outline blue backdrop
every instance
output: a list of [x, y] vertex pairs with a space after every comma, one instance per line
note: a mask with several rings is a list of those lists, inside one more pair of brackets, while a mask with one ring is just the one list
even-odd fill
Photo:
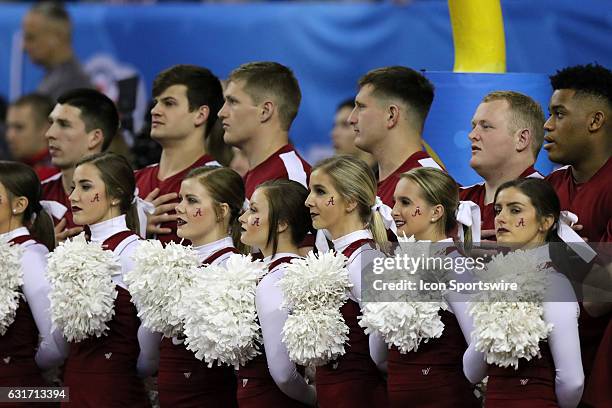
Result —
[[[112, 94], [112, 79], [134, 71], [142, 76], [142, 98], [149, 97], [151, 81], [160, 70], [177, 63], [193, 63], [208, 67], [222, 78], [238, 65], [251, 60], [276, 60], [293, 68], [301, 84], [303, 95], [302, 107], [291, 132], [295, 144], [313, 161], [329, 147], [329, 133], [336, 104], [356, 92], [356, 82], [360, 75], [375, 67], [398, 64], [426, 70], [438, 89], [434, 107], [426, 125], [425, 137], [448, 165], [449, 170], [463, 185], [475, 182], [478, 176], [467, 166], [469, 151], [463, 137], [469, 129], [469, 120], [482, 94], [501, 85], [493, 75], [481, 82], [482, 76], [463, 76], [479, 86], [465, 88], [466, 81], [429, 71], [451, 71], [453, 64], [452, 34], [446, 1], [430, 0], [405, 5], [379, 4], [323, 4], [277, 3], [239, 4], [166, 4], [146, 6], [122, 6], [87, 4], [70, 5], [69, 10], [74, 22], [74, 46], [79, 57], [95, 73], [98, 84]], [[545, 104], [549, 94], [546, 76], [562, 66], [595, 61], [612, 67], [612, 3], [608, 0], [515, 0], [502, 2], [506, 33], [508, 72], [541, 74], [534, 76], [514, 76], [509, 81], [515, 88], [529, 93]], [[0, 93], [11, 99], [20, 93], [33, 90], [43, 74], [25, 58], [19, 48], [20, 21], [28, 5], [0, 5]], [[451, 99], [445, 95], [451, 84], [458, 81], [463, 84]], [[538, 165], [546, 172], [550, 164], [543, 162]]]

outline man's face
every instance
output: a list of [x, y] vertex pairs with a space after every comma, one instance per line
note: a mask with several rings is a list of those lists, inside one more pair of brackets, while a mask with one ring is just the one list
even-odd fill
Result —
[[373, 95], [374, 88], [370, 83], [361, 88], [355, 99], [355, 106], [350, 115], [348, 120], [355, 133], [355, 137], [354, 142], [357, 147], [365, 151], [372, 153], [379, 144], [384, 143], [387, 130], [386, 121], [388, 115], [382, 101]]
[[34, 64], [47, 66], [52, 58], [53, 53], [58, 44], [58, 37], [56, 31], [46, 17], [39, 13], [35, 12], [28, 12], [24, 18], [22, 26], [24, 45], [24, 49]]
[[334, 149], [337, 154], [355, 154], [361, 151], [355, 146], [355, 132], [352, 127], [348, 122], [348, 118], [354, 108], [346, 106], [341, 108], [335, 113], [334, 124], [331, 134]]
[[162, 142], [166, 140], [182, 140], [193, 133], [197, 128], [199, 112], [197, 109], [190, 111], [187, 95], [187, 87], [184, 85], [172, 85], [166, 89], [159, 95], [154, 98], [154, 105], [151, 111], [152, 120], [151, 129], [151, 137], [155, 140]]
[[6, 138], [10, 152], [14, 158], [19, 160], [26, 159], [33, 156], [46, 147], [45, 134], [49, 126], [48, 122], [39, 123], [30, 105], [23, 105], [19, 106], [10, 106], [7, 113], [7, 123]]
[[479, 105], [472, 119], [472, 129], [468, 136], [472, 146], [472, 156], [470, 160], [470, 166], [480, 174], [487, 173], [507, 160], [509, 156], [515, 154], [516, 150], [514, 136], [509, 127], [510, 123], [510, 109], [507, 101], [503, 100], [495, 100], [488, 102], [484, 102]]
[[590, 109], [587, 103], [581, 103], [580, 99], [575, 97], [575, 91], [568, 89], [554, 90], [549, 106], [550, 115], [544, 125], [546, 133], [544, 149], [548, 152], [548, 156], [551, 161], [562, 164], [574, 164], [579, 161], [584, 159], [585, 146], [588, 142], [588, 129]]
[[85, 124], [81, 118], [81, 110], [73, 106], [65, 104], [57, 104], [49, 116], [50, 126], [45, 135], [49, 146], [49, 150], [52, 160], [52, 164], [61, 169], [67, 169], [71, 168], [83, 157], [94, 152], [91, 150], [96, 147], [92, 143], [92, 133], [96, 131], [87, 132]]
[[225, 102], [218, 114], [219, 119], [222, 121], [224, 132], [224, 139], [225, 143], [238, 147], [243, 145], [253, 139], [256, 135], [260, 125], [260, 109], [254, 102], [251, 96], [245, 90], [245, 81], [230, 81], [227, 85], [224, 94]]

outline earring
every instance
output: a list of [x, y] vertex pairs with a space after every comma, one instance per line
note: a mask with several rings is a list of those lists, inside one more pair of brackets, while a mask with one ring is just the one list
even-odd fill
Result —
[[12, 209], [12, 213], [15, 214], [17, 213], [17, 209]]

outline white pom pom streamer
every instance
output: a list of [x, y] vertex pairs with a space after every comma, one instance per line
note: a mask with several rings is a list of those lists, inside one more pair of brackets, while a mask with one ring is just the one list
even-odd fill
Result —
[[53, 252], [48, 255], [48, 276], [52, 290], [49, 295], [52, 325], [59, 328], [67, 340], [71, 342], [78, 342], [91, 336], [101, 337], [108, 329], [108, 323], [114, 315], [114, 302], [117, 295], [117, 290], [111, 276], [121, 273], [121, 266], [112, 251], [104, 250], [100, 243], [86, 241], [84, 233], [72, 239], [68, 239], [57, 247]]
[[543, 318], [543, 295], [548, 281], [547, 272], [536, 257], [524, 251], [517, 250], [506, 255], [497, 255], [489, 264], [481, 278], [491, 281], [498, 281], [502, 279], [518, 283], [518, 291], [511, 295], [518, 301], [508, 301], [508, 295], [502, 292], [487, 292], [477, 295], [476, 301], [471, 303], [469, 310], [474, 319], [474, 329], [471, 340], [475, 342], [475, 348], [485, 354], [487, 363], [505, 367], [512, 366], [517, 370], [520, 358], [528, 360], [540, 355], [539, 343], [547, 338], [553, 328], [552, 324], [546, 323]]
[[287, 348], [290, 360], [304, 366], [311, 364], [317, 366], [323, 365], [345, 354], [345, 343], [348, 339], [349, 329], [338, 309], [320, 309], [295, 311], [289, 315], [283, 328], [283, 341]]
[[289, 310], [312, 310], [320, 308], [328, 308], [339, 309], [348, 298], [348, 290], [352, 285], [349, 280], [348, 272], [345, 267], [346, 257], [342, 254], [330, 251], [317, 256], [312, 251], [303, 259], [293, 259], [291, 263], [287, 265], [284, 276], [278, 283], [284, 294], [283, 307]]
[[179, 311], [183, 292], [193, 284], [200, 263], [197, 253], [188, 247], [171, 242], [164, 247], [159, 241], [151, 240], [142, 242], [134, 253], [135, 268], [125, 276], [125, 281], [129, 288], [132, 299], [138, 310], [138, 315], [145, 326], [154, 331], [161, 332], [167, 337], [182, 335], [182, 326]]
[[344, 344], [348, 339], [349, 329], [341, 315], [340, 308], [346, 302], [351, 285], [345, 265], [347, 258], [343, 255], [332, 251], [315, 256], [311, 251], [305, 259], [294, 259], [285, 270], [285, 275], [278, 283], [284, 294], [283, 307], [289, 310], [289, 316], [283, 328], [283, 340], [288, 350], [290, 359], [301, 365], [322, 365], [345, 353]]
[[215, 362], [232, 366], [237, 369], [260, 353], [259, 348], [262, 342], [260, 327], [258, 323], [255, 302], [255, 295], [258, 278], [264, 273], [264, 263], [251, 261], [251, 256], [234, 254], [228, 260], [225, 267], [211, 266], [199, 268], [198, 274], [193, 286], [184, 291], [179, 315], [183, 321], [186, 348], [195, 353], [196, 358], [203, 360], [210, 366]]
[[5, 240], [0, 240], [0, 258], [2, 261], [0, 264], [0, 282], [3, 282], [0, 286], [0, 335], [4, 335], [10, 325], [14, 322], [21, 295], [18, 288], [23, 284], [23, 278], [21, 262], [22, 248], [18, 245], [13, 245]]
[[429, 339], [441, 337], [444, 328], [439, 311], [448, 309], [446, 303], [442, 302], [378, 302], [376, 303], [369, 303], [364, 306], [359, 324], [366, 329], [366, 335], [376, 331], [381, 334], [387, 344], [396, 346], [402, 354], [417, 350], [422, 341], [427, 343]]

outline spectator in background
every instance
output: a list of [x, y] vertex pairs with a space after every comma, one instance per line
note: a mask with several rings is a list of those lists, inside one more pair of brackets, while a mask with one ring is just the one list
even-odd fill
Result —
[[361, 159], [377, 170], [376, 162], [372, 155], [358, 148], [355, 144], [355, 137], [356, 135], [351, 125], [348, 121], [350, 115], [354, 107], [354, 98], [350, 98], [340, 103], [337, 108], [334, 119], [334, 125], [331, 134], [335, 154], [340, 155], [345, 154], [354, 156]]
[[88, 88], [93, 87], [90, 79], [81, 66], [74, 54], [71, 43], [72, 35], [72, 28], [69, 15], [61, 3], [45, 1], [35, 4], [24, 17], [23, 24], [24, 49], [34, 64], [41, 66], [45, 71], [45, 76], [36, 91], [49, 96], [54, 100], [66, 91], [77, 88]]
[[8, 149], [6, 145], [5, 136], [5, 124], [7, 105], [5, 100], [1, 94], [0, 97], [0, 160], [10, 159], [10, 155]]
[[13, 159], [20, 161], [34, 168], [39, 178], [44, 180], [60, 171], [55, 167], [51, 166], [51, 160], [45, 135], [49, 127], [48, 117], [54, 107], [54, 103], [49, 97], [39, 94], [28, 94], [19, 98], [8, 107], [6, 126], [6, 140]]

